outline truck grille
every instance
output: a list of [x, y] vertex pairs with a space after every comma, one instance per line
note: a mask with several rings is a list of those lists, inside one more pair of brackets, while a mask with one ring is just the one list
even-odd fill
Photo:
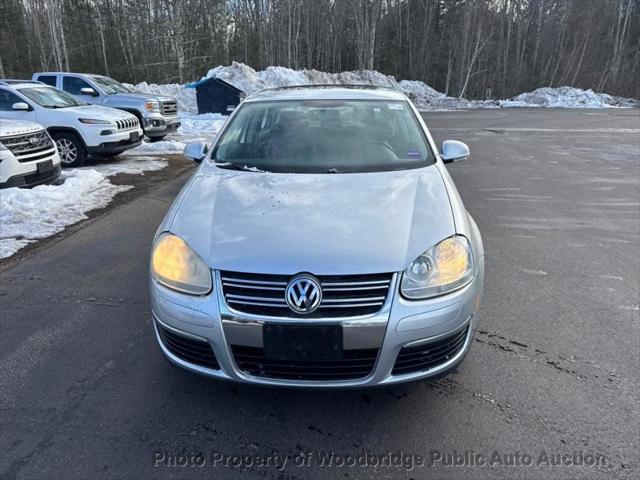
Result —
[[233, 355], [239, 369], [254, 376], [292, 380], [305, 380], [328, 381], [350, 380], [363, 378], [369, 375], [373, 369], [378, 355], [378, 349], [344, 350], [343, 359], [339, 360], [322, 361], [308, 360], [281, 360], [269, 359], [264, 356], [264, 350], [261, 348], [231, 345]]
[[42, 130], [37, 132], [9, 137], [3, 138], [1, 141], [6, 148], [11, 151], [18, 161], [22, 163], [40, 160], [52, 156], [55, 152], [54, 145], [51, 139], [45, 130]]
[[393, 369], [392, 374], [397, 375], [425, 371], [429, 370], [446, 362], [456, 355], [463, 348], [469, 328], [468, 325], [465, 329], [452, 335], [430, 343], [412, 347], [405, 347], [400, 350]]
[[376, 313], [384, 304], [389, 291], [393, 273], [362, 275], [318, 276], [322, 289], [322, 300], [317, 310], [310, 314], [298, 314], [288, 308], [285, 298], [286, 288], [292, 277], [284, 275], [251, 274], [232, 272], [221, 272], [222, 287], [225, 300], [228, 306], [234, 310], [246, 313], [265, 316], [302, 318], [349, 317]]
[[166, 102], [162, 102], [161, 110], [163, 115], [168, 116], [173, 116], [177, 115], [178, 110], [177, 103], [174, 101], [164, 101]]
[[116, 124], [118, 131], [123, 131], [135, 129], [139, 129], [139, 122], [137, 118], [132, 116], [122, 119], [116, 121]]

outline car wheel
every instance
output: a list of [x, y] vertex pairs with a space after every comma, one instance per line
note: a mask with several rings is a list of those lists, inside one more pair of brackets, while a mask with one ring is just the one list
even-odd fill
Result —
[[162, 135], [164, 136], [160, 136], [148, 137], [149, 142], [151, 142], [151, 143], [159, 141], [165, 138], [166, 135]]
[[54, 135], [53, 138], [56, 143], [61, 161], [63, 167], [78, 167], [83, 165], [87, 156], [85, 148], [82, 142], [75, 134], [63, 132]]

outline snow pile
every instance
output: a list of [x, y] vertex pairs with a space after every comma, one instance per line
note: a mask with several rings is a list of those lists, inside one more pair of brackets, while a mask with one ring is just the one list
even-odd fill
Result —
[[591, 89], [587, 90], [572, 87], [564, 86], [552, 88], [548, 87], [539, 88], [531, 92], [523, 93], [514, 97], [509, 100], [504, 100], [500, 101], [500, 106], [505, 107], [544, 107], [567, 108], [604, 108], [620, 106], [629, 107], [640, 105], [638, 100], [619, 97], [614, 97], [607, 94], [593, 92]]
[[297, 85], [316, 85], [320, 84], [343, 85], [367, 85], [393, 88], [403, 92], [421, 108], [457, 108], [469, 106], [472, 102], [447, 96], [420, 81], [397, 81], [394, 76], [383, 74], [377, 71], [366, 70], [354, 71], [347, 71], [334, 74], [315, 70], [294, 70], [284, 67], [271, 66], [261, 71], [257, 71], [242, 63], [233, 62], [232, 66], [219, 66], [208, 71], [204, 78], [219, 78], [250, 94], [264, 88], [268, 88]]
[[195, 89], [187, 89], [184, 85], [176, 84], [158, 84], [143, 82], [135, 85], [123, 84], [126, 86], [140, 92], [162, 96], [167, 96], [175, 98], [178, 104], [178, 110], [197, 113], [197, 102]]
[[164, 140], [153, 142], [146, 140], [139, 147], [127, 151], [124, 155], [156, 154], [160, 153], [167, 154], [182, 154], [186, 143], [198, 141], [210, 144], [224, 124], [228, 117], [220, 114], [211, 113], [198, 115], [192, 113], [180, 112], [181, 125], [177, 132], [168, 136]]
[[[421, 109], [428, 110], [471, 108], [540, 106], [547, 107], [582, 108], [602, 108], [620, 106], [628, 107], [640, 105], [639, 100], [611, 96], [571, 87], [542, 88], [505, 100], [470, 100], [447, 96], [421, 81], [409, 80], [397, 81], [393, 76], [370, 70], [348, 71], [333, 74], [314, 70], [295, 70], [284, 67], [272, 66], [260, 71], [256, 71], [245, 64], [234, 62], [229, 66], [219, 66], [209, 70], [203, 79], [214, 77], [219, 78], [250, 94], [264, 88], [298, 85], [327, 84], [348, 84], [381, 86], [394, 88], [404, 93]], [[141, 91], [172, 96], [177, 99], [181, 110], [193, 113], [197, 112], [195, 89], [175, 84], [159, 85], [144, 82], [133, 87]]]
[[48, 237], [62, 231], [66, 227], [87, 218], [87, 212], [107, 206], [116, 194], [130, 189], [132, 186], [111, 184], [107, 177], [120, 173], [141, 174], [145, 171], [162, 169], [168, 164], [164, 161], [150, 158], [141, 158], [140, 161], [129, 160], [116, 163], [99, 164], [95, 166], [63, 171], [60, 177], [62, 184], [37, 186], [31, 189], [10, 188], [0, 191], [0, 258], [8, 257], [28, 244], [40, 239]]

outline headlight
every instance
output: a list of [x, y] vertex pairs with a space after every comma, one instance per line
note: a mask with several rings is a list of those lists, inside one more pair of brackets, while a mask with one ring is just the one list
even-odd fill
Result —
[[99, 119], [85, 118], [81, 118], [77, 119], [82, 123], [87, 124], [97, 124], [101, 125], [105, 124], [110, 125], [112, 123], [106, 120]]
[[212, 279], [210, 270], [201, 258], [179, 237], [168, 233], [160, 235], [154, 245], [152, 254], [151, 271], [153, 278], [166, 287], [185, 293], [196, 295], [204, 295], [210, 292], [212, 288]]
[[444, 294], [463, 287], [471, 281], [474, 275], [473, 259], [470, 244], [465, 237], [457, 235], [448, 238], [426, 251], [410, 264], [403, 274], [401, 285], [401, 292], [404, 297], [412, 300], [425, 299]]
[[150, 101], [145, 103], [145, 109], [149, 111], [155, 112], [159, 112], [160, 110], [160, 106], [159, 102], [155, 101]]

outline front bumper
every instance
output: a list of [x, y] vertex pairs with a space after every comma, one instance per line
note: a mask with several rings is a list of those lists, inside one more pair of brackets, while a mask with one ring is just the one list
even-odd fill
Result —
[[[355, 388], [379, 386], [412, 381], [443, 375], [455, 368], [464, 358], [469, 349], [478, 324], [477, 312], [481, 299], [484, 280], [484, 258], [479, 261], [476, 277], [470, 284], [460, 290], [438, 298], [417, 302], [403, 300], [398, 293], [400, 275], [395, 275], [386, 301], [382, 309], [377, 313], [360, 317], [305, 320], [262, 317], [235, 312], [228, 307], [222, 297], [220, 275], [215, 273], [214, 293], [204, 297], [191, 297], [174, 292], [151, 280], [152, 313], [157, 340], [164, 355], [169, 361], [187, 370], [215, 378], [244, 383], [290, 387], [319, 388]], [[259, 349], [262, 345], [263, 326], [270, 323], [279, 324], [314, 325], [341, 324], [344, 349], [356, 351], [376, 351], [375, 360], [369, 373], [359, 378], [334, 380], [305, 380], [268, 377], [253, 373], [242, 367], [236, 348], [240, 344], [248, 349]], [[457, 337], [455, 350], [427, 368], [408, 371], [398, 367], [401, 352], [413, 352], [434, 345], [434, 351], [443, 349], [446, 341]], [[209, 361], [201, 361], [195, 357], [210, 348], [216, 357]], [[192, 343], [195, 354], [181, 354], [180, 346]], [[165, 332], [177, 340], [167, 339]]]
[[144, 134], [151, 138], [155, 137], [164, 136], [170, 133], [177, 131], [181, 124], [180, 118], [177, 116], [166, 116], [159, 114], [147, 116], [143, 117], [142, 125], [144, 130]]
[[0, 153], [0, 188], [23, 187], [30, 187], [53, 182], [61, 175], [61, 167], [59, 155], [56, 150], [51, 156], [30, 162], [19, 162], [10, 152], [4, 151]]
[[[102, 137], [99, 140], [107, 140], [95, 145], [87, 146], [87, 153], [92, 156], [96, 157], [115, 156], [127, 150], [141, 145], [142, 141], [142, 130], [138, 129], [138, 130], [119, 132], [115, 134]], [[132, 139], [132, 134], [134, 134], [137, 133], [137, 139]]]

